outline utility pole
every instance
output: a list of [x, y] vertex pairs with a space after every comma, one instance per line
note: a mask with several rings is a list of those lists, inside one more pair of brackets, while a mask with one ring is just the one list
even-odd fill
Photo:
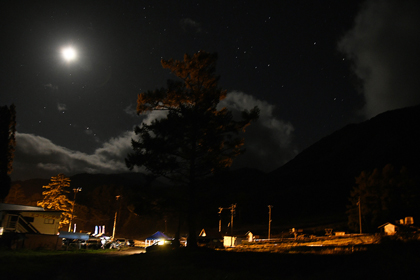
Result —
[[270, 240], [271, 234], [271, 221], [272, 223], [271, 216], [271, 210], [273, 206], [272, 205], [268, 205], [269, 211], [269, 219], [268, 234], [268, 240]]
[[359, 213], [359, 224], [360, 234], [362, 234], [362, 229], [361, 214], [361, 206], [360, 197], [359, 195], [358, 201], [357, 205], [358, 203]]
[[233, 238], [234, 240], [233, 233], [233, 222], [236, 206], [236, 204], [231, 204], [231, 207], [227, 208], [219, 207], [219, 212], [218, 210], [219, 218], [219, 232], [221, 232], [221, 214], [224, 209], [229, 209], [231, 212], [231, 220], [230, 224], [231, 230], [231, 246], [233, 246]]
[[231, 225], [231, 244], [230, 244], [232, 248], [234, 246], [234, 242], [233, 229], [233, 220], [235, 212], [236, 206], [236, 204], [232, 204], [230, 208], [231, 212], [231, 222], [230, 227]]
[[221, 215], [223, 208], [221, 207], [219, 207], [219, 213], [218, 211], [219, 219], [219, 234], [221, 231]]
[[[114, 218], [114, 224], [113, 229], [112, 240], [116, 239], [115, 238], [116, 225], [117, 217], [118, 207], [118, 203], [117, 203], [117, 207]], [[117, 202], [118, 201], [118, 200], [120, 196], [121, 195], [117, 195], [116, 198]]]
[[233, 236], [233, 220], [236, 207], [236, 204], [232, 204], [230, 208], [231, 212], [231, 236]]
[[72, 212], [71, 219], [69, 225], [68, 232], [72, 231], [71, 230], [71, 227], [73, 220], [74, 213], [74, 209], [76, 198], [77, 193], [83, 189], [81, 188], [75, 188], [73, 189], [74, 193], [74, 199], [72, 207]]

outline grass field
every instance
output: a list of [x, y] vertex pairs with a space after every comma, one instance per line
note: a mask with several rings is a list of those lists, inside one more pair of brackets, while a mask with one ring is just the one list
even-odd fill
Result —
[[153, 252], [134, 255], [117, 255], [100, 250], [94, 251], [50, 252], [34, 251], [0, 251], [0, 279], [93, 279], [97, 280], [108, 279], [252, 279], [400, 279], [420, 279], [420, 246], [418, 242], [398, 243], [372, 246], [369, 250], [350, 254], [310, 254], [306, 253], [290, 254], [259, 252], [242, 252], [203, 250], [191, 251], [187, 249], [172, 251]]

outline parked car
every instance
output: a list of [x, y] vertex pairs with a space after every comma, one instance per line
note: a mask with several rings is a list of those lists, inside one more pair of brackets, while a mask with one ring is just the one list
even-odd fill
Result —
[[127, 244], [128, 240], [124, 238], [119, 238], [114, 241], [115, 242], [119, 244], [119, 245], [123, 247], [127, 246]]
[[100, 249], [102, 245], [101, 240], [98, 238], [93, 238], [82, 242], [81, 244], [81, 248], [88, 249]]

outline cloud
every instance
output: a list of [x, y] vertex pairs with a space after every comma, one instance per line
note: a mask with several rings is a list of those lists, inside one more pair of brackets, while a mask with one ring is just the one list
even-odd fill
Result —
[[365, 3], [355, 20], [355, 26], [345, 34], [338, 44], [339, 50], [346, 54], [354, 63], [354, 72], [362, 83], [362, 90], [365, 100], [364, 114], [368, 117], [372, 117], [384, 111], [420, 104], [420, 81], [419, 77], [420, 71], [420, 57], [418, 53], [420, 46], [420, 1], [409, 1], [389, 0], [383, 1], [370, 0]]
[[92, 154], [88, 154], [72, 150], [56, 145], [49, 140], [43, 137], [30, 134], [20, 133], [16, 133], [17, 144], [13, 166], [13, 171], [11, 175], [13, 180], [19, 180], [33, 178], [48, 178], [59, 173], [63, 173], [68, 176], [80, 173], [112, 173], [129, 172], [124, 162], [127, 153], [131, 151], [131, 140], [134, 136], [134, 132], [126, 132], [115, 138], [112, 138], [105, 143]]
[[293, 125], [289, 122], [278, 119], [274, 115], [275, 106], [267, 102], [256, 99], [252, 96], [239, 91], [233, 91], [228, 93], [226, 98], [220, 103], [220, 107], [225, 107], [233, 112], [234, 116], [239, 116], [243, 110], [251, 110], [254, 106], [258, 106], [260, 110], [260, 118], [249, 126], [244, 134], [246, 151], [244, 155], [239, 156], [234, 162], [233, 167], [237, 168], [242, 167], [250, 167], [259, 169], [268, 172], [278, 168], [296, 156], [298, 152], [293, 140], [293, 133], [294, 129]]
[[136, 106], [133, 104], [131, 104], [127, 106], [124, 110], [124, 112], [128, 115], [132, 117], [137, 117]]
[[186, 32], [190, 30], [196, 33], [200, 33], [201, 31], [201, 24], [195, 21], [190, 18], [183, 18], [185, 19], [181, 19], [180, 22], [181, 28]]
[[124, 109], [124, 112], [129, 116], [138, 118], [139, 116], [142, 118], [142, 122], [147, 123], [145, 124], [150, 124], [154, 119], [158, 119], [166, 117], [168, 111], [160, 110], [148, 112], [147, 114], [142, 114], [138, 115], [136, 109], [135, 105], [131, 104]]
[[58, 86], [54, 85], [50, 83], [46, 84], [44, 86], [45, 89], [49, 89], [53, 91], [54, 91], [58, 90]]
[[66, 104], [61, 103], [57, 103], [57, 110], [61, 112], [62, 111], [66, 111]]
[[[114, 138], [110, 139], [104, 143], [91, 154], [74, 151], [58, 145], [43, 137], [24, 133], [16, 133], [17, 145], [13, 165], [12, 180], [23, 180], [33, 178], [49, 178], [60, 173], [70, 176], [81, 173], [115, 173], [128, 172], [124, 159], [132, 151], [130, 139], [138, 139], [132, 130], [125, 132]], [[234, 161], [234, 167], [253, 167], [265, 171], [270, 171], [279, 167], [294, 157], [297, 153], [293, 143], [293, 135], [294, 127], [288, 122], [277, 119], [273, 114], [275, 106], [244, 93], [235, 91], [228, 93], [226, 99], [222, 101], [220, 105], [232, 111], [235, 116], [245, 109], [251, 110], [255, 105], [260, 108], [260, 117], [258, 121], [250, 125], [244, 135], [245, 139], [247, 152]], [[167, 111], [153, 111], [141, 120], [149, 125], [154, 119], [166, 117]]]

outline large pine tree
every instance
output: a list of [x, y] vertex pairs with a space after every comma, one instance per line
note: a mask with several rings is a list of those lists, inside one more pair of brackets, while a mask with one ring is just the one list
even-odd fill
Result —
[[137, 102], [137, 114], [143, 114], [158, 110], [167, 112], [166, 118], [156, 119], [149, 124], [143, 123], [140, 127], [136, 127], [135, 132], [139, 137], [139, 141], [131, 140], [134, 152], [128, 155], [126, 159], [127, 166], [131, 169], [135, 166], [143, 167], [153, 175], [167, 178], [175, 185], [181, 187], [180, 191], [187, 199], [187, 223], [189, 228], [188, 241], [188, 246], [196, 246], [195, 210], [196, 204], [196, 190], [200, 181], [213, 173], [230, 166], [234, 158], [242, 153], [244, 140], [237, 134], [258, 117], [259, 111], [256, 107], [250, 112], [244, 110], [241, 121], [235, 121], [231, 113], [226, 108], [218, 109], [217, 105], [226, 95], [226, 91], [219, 88], [218, 83], [219, 77], [215, 75], [215, 66], [217, 55], [201, 51], [191, 56], [185, 54], [183, 62], [171, 59], [161, 61], [162, 67], [170, 70], [179, 80], [175, 81], [169, 80], [166, 88], [159, 89], [139, 94]]
[[62, 211], [62, 214], [60, 222], [60, 228], [65, 229], [70, 222], [71, 216], [71, 210], [74, 202], [70, 200], [67, 195], [70, 191], [68, 189], [70, 186], [70, 179], [63, 174], [59, 174], [56, 176], [51, 177], [50, 183], [46, 186], [42, 187], [46, 189], [43, 193], [43, 200], [38, 202], [37, 205], [42, 207], [47, 210], [53, 210]]

